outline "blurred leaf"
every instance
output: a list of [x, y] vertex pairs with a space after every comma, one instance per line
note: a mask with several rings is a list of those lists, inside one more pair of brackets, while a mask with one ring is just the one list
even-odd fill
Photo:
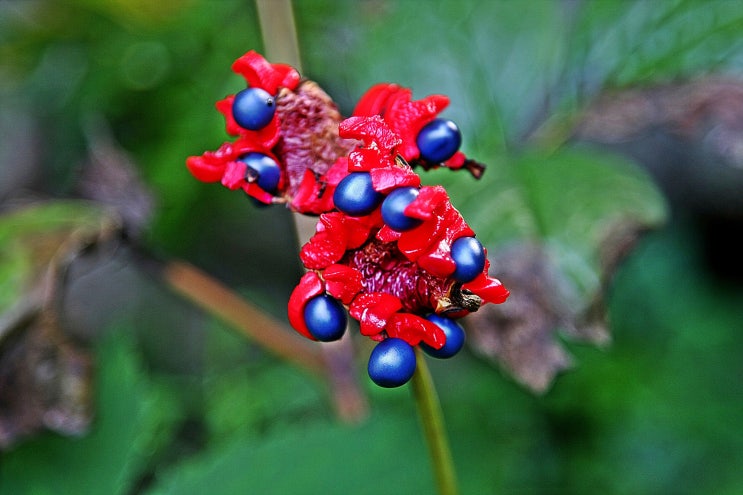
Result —
[[46, 203], [35, 204], [7, 212], [0, 217], [0, 290], [0, 314], [8, 310], [21, 299], [26, 292], [33, 289], [39, 278], [52, 262], [61, 263], [74, 256], [75, 252], [102, 235], [110, 235], [110, 230], [116, 228], [117, 220], [98, 205], [82, 201], [55, 201]]
[[118, 331], [102, 345], [98, 353], [99, 370], [96, 397], [98, 416], [93, 430], [85, 438], [77, 439], [64, 438], [48, 434], [30, 441], [3, 456], [0, 471], [3, 492], [22, 494], [78, 494], [92, 491], [113, 494], [131, 493], [136, 479], [154, 448], [158, 447], [178, 416], [168, 394], [148, 380], [142, 370], [129, 337]]
[[743, 43], [739, 33], [743, 25], [743, 12], [732, 2], [721, 0], [702, 2], [694, 0], [674, 0], [661, 3], [641, 0], [633, 2], [590, 2], [576, 12], [578, 16], [575, 26], [575, 33], [583, 49], [577, 53], [585, 53], [583, 63], [585, 69], [592, 69], [593, 76], [606, 77], [605, 83], [611, 86], [626, 85], [641, 81], [645, 82], [672, 79], [726, 67], [731, 64], [739, 64]]
[[234, 435], [261, 436], [287, 426], [292, 427], [320, 417], [332, 416], [333, 412], [328, 404], [321, 382], [308, 381], [308, 375], [303, 371], [261, 354], [240, 336], [219, 324], [215, 324], [207, 335], [205, 366], [205, 405], [204, 416], [205, 422], [214, 443], [230, 442]]
[[15, 314], [16, 320], [12, 326], [4, 328], [0, 350], [0, 449], [5, 450], [45, 428], [66, 435], [82, 435], [88, 430], [92, 415], [92, 363], [87, 351], [79, 347], [64, 335], [50, 309], [28, 310], [28, 314]]
[[99, 207], [83, 202], [63, 201], [28, 206], [0, 217], [0, 277], [0, 400], [0, 448], [7, 448], [21, 439], [44, 428], [67, 434], [82, 434], [89, 427], [91, 412], [90, 395], [91, 367], [88, 352], [66, 335], [59, 325], [60, 291], [67, 267], [81, 252], [103, 239], [109, 238], [118, 232], [118, 220]]
[[326, 493], [331, 494], [429, 493], [435, 491], [418, 426], [411, 415], [396, 415], [367, 422], [363, 425], [354, 427], [319, 421], [305, 423], [300, 427], [281, 430], [263, 441], [238, 436], [229, 443], [190, 462], [183, 463], [163, 477], [151, 494], [199, 494], [212, 491], [217, 485], [222, 493], [229, 493], [296, 494]]
[[152, 194], [141, 179], [137, 166], [129, 155], [112, 136], [109, 124], [100, 116], [90, 116], [86, 128], [89, 151], [88, 162], [82, 173], [77, 187], [82, 197], [114, 208], [119, 216], [128, 235], [136, 238], [146, 226], [152, 215], [154, 204]]
[[[710, 277], [704, 266], [697, 234], [678, 224], [672, 224], [670, 228], [649, 234], [618, 272], [612, 292], [610, 312], [617, 338], [610, 353], [592, 353], [585, 349], [575, 348], [582, 366], [561, 379], [547, 399], [551, 428], [556, 434], [574, 438], [568, 444], [570, 461], [565, 467], [566, 493], [592, 493], [596, 486], [608, 486], [610, 493], [735, 493], [741, 490], [740, 466], [743, 461], [743, 430], [730, 426], [740, 421], [738, 412], [743, 405], [743, 382], [738, 379], [740, 363], [738, 350], [742, 348], [743, 294], [739, 288], [734, 291]], [[615, 469], [621, 469], [622, 475], [617, 477]]]
[[507, 304], [483, 308], [463, 321], [472, 329], [472, 343], [479, 352], [492, 359], [499, 360], [520, 381], [538, 391], [544, 391], [556, 373], [569, 365], [570, 360], [554, 340], [557, 330], [600, 344], [608, 340], [609, 332], [604, 313], [606, 283], [610, 281], [617, 264], [628, 252], [640, 232], [661, 224], [665, 217], [665, 202], [646, 173], [619, 158], [585, 150], [566, 150], [550, 155], [526, 155], [509, 164], [498, 174], [487, 175], [477, 184], [466, 186], [460, 181], [453, 185], [450, 192], [457, 206], [476, 228], [478, 235], [491, 250], [489, 254], [494, 264], [491, 270], [513, 293]]
[[675, 207], [681, 210], [728, 217], [740, 216], [743, 211], [743, 195], [739, 194], [743, 186], [743, 84], [739, 79], [718, 77], [699, 78], [690, 82], [675, 83], [607, 92], [586, 108], [575, 130], [574, 139], [592, 144], [633, 158], [648, 169]]

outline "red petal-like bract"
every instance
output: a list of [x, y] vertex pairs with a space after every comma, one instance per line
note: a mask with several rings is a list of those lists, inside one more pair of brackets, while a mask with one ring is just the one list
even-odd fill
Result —
[[308, 301], [314, 297], [323, 293], [325, 289], [324, 284], [322, 280], [316, 272], [307, 272], [300, 280], [299, 284], [295, 288], [290, 296], [288, 303], [288, 316], [291, 326], [298, 332], [304, 336], [312, 340], [316, 340], [309, 331], [306, 325], [304, 317], [304, 310]]
[[410, 161], [418, 159], [420, 154], [416, 141], [418, 134], [423, 127], [436, 118], [439, 113], [449, 104], [449, 99], [442, 95], [430, 95], [421, 100], [412, 101], [412, 90], [393, 84], [381, 84], [372, 86], [360, 100], [353, 112], [353, 116], [362, 116], [381, 115], [394, 131], [401, 139], [402, 143], [398, 150], [405, 160]]
[[475, 280], [463, 285], [463, 289], [468, 290], [480, 297], [486, 302], [497, 304], [505, 302], [510, 293], [502, 284], [499, 280], [488, 277], [484, 274], [480, 274]]
[[339, 126], [339, 135], [344, 138], [361, 140], [365, 147], [373, 147], [384, 151], [388, 153], [396, 146], [402, 142], [400, 138], [394, 132], [386, 121], [380, 115], [373, 115], [369, 117], [350, 117], [344, 120]]
[[450, 158], [443, 163], [430, 163], [421, 158], [417, 143], [418, 134], [424, 126], [434, 120], [449, 104], [448, 97], [441, 95], [430, 95], [420, 100], [412, 100], [412, 91], [393, 83], [381, 83], [373, 86], [361, 97], [353, 112], [353, 116], [381, 116], [388, 124], [393, 132], [397, 134], [402, 141], [396, 150], [402, 157], [413, 165], [420, 165], [426, 170], [442, 166], [455, 170], [466, 168], [477, 180], [481, 177], [485, 167], [476, 161], [468, 159], [462, 152], [458, 151]]
[[376, 340], [380, 340], [384, 338], [383, 333], [390, 317], [402, 309], [402, 304], [399, 298], [391, 294], [379, 292], [367, 292], [358, 295], [352, 302], [349, 312], [352, 317], [359, 321], [361, 334], [372, 338]]
[[300, 81], [300, 75], [293, 67], [283, 64], [273, 64], [266, 61], [264, 57], [256, 52], [251, 50], [236, 60], [232, 66], [233, 71], [243, 76], [250, 87], [258, 87], [268, 92], [269, 94], [276, 95], [280, 87], [285, 87], [291, 90], [295, 89]]
[[423, 342], [436, 349], [440, 349], [446, 343], [446, 335], [437, 325], [417, 315], [408, 313], [396, 313], [390, 317], [386, 329], [389, 336], [403, 339], [411, 345], [417, 345]]
[[323, 272], [327, 292], [335, 298], [340, 300], [346, 305], [350, 304], [354, 297], [363, 290], [363, 283], [361, 273], [354, 269], [348, 266], [340, 264], [335, 264], [326, 268]]
[[390, 96], [404, 89], [395, 83], [380, 83], [371, 87], [359, 100], [353, 112], [353, 115], [363, 116], [382, 115], [386, 112], [387, 104]]

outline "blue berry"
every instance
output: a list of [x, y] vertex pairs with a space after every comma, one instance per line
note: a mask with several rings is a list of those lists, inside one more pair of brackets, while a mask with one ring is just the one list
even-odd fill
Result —
[[443, 330], [446, 336], [446, 341], [444, 346], [439, 349], [435, 349], [424, 343], [420, 344], [421, 348], [428, 354], [434, 357], [443, 359], [452, 357], [458, 353], [463, 347], [465, 339], [465, 332], [461, 325], [457, 322], [447, 317], [435, 314], [431, 314], [425, 318], [434, 323]]
[[255, 131], [263, 128], [269, 124], [273, 118], [276, 110], [276, 105], [273, 96], [261, 88], [246, 88], [235, 95], [232, 107], [232, 114], [237, 124], [246, 129]]
[[309, 300], [306, 305], [304, 311], [305, 324], [312, 335], [317, 339], [324, 342], [334, 341], [340, 339], [344, 334], [347, 324], [347, 317], [345, 309], [339, 301], [329, 295], [321, 294]]
[[403, 340], [398, 338], [387, 338], [375, 346], [370, 355], [368, 365], [368, 373], [371, 379], [378, 385], [382, 387], [391, 388], [400, 386], [410, 380], [416, 368], [416, 359], [415, 352], [409, 344]]
[[451, 255], [456, 264], [456, 268], [452, 276], [456, 280], [463, 283], [469, 282], [475, 279], [484, 269], [486, 258], [483, 247], [479, 241], [473, 237], [460, 237], [453, 242], [451, 246]]
[[384, 221], [391, 229], [401, 232], [409, 230], [421, 224], [421, 220], [406, 216], [404, 212], [405, 208], [418, 196], [419, 192], [418, 188], [412, 187], [402, 187], [392, 191], [384, 200], [381, 207], [381, 213]]
[[248, 169], [246, 175], [258, 184], [260, 188], [269, 193], [275, 193], [281, 178], [281, 171], [279, 165], [270, 157], [264, 154], [256, 152], [251, 152], [238, 159], [247, 165]]
[[333, 198], [334, 203], [337, 209], [350, 216], [362, 216], [370, 214], [381, 202], [384, 197], [382, 194], [374, 190], [371, 177], [368, 172], [352, 172], [340, 181], [336, 188]]
[[457, 151], [461, 144], [461, 134], [457, 126], [453, 121], [444, 119], [435, 119], [423, 127], [417, 136], [416, 143], [419, 149], [421, 158], [429, 162], [436, 163], [440, 163], [445, 161], [452, 157]]

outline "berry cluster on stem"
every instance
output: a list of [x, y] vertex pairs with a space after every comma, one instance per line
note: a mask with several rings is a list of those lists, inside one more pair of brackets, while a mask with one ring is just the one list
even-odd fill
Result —
[[253, 50], [236, 60], [232, 70], [244, 76], [248, 87], [216, 103], [216, 107], [225, 117], [227, 133], [236, 137], [216, 150], [187, 158], [186, 166], [199, 181], [220, 182], [231, 190], [241, 189], [258, 204], [284, 204], [295, 212], [319, 216], [315, 233], [301, 249], [300, 257], [307, 270], [290, 296], [288, 307], [289, 321], [296, 331], [314, 341], [334, 341], [346, 332], [348, 315], [357, 321], [360, 333], [378, 342], [369, 356], [368, 374], [381, 387], [396, 387], [409, 381], [416, 368], [415, 345], [436, 358], [450, 358], [462, 348], [466, 332], [456, 320], [487, 303], [503, 303], [510, 294], [500, 282], [488, 275], [487, 252], [441, 186], [422, 186], [414, 167], [464, 169], [479, 178], [485, 167], [461, 153], [462, 135], [454, 122], [437, 116], [450, 102], [444, 95], [433, 95], [414, 101], [411, 90], [391, 83], [376, 84], [361, 97], [351, 117], [343, 119], [329, 96], [316, 83], [304, 79], [290, 66], [268, 62]]

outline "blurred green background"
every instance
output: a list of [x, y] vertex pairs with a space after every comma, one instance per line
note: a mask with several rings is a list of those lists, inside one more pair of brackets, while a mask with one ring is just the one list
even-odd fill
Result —
[[[430, 361], [444, 410], [462, 493], [575, 494], [740, 494], [743, 488], [743, 269], [734, 234], [743, 227], [742, 131], [717, 147], [709, 145], [713, 130], [743, 130], [743, 100], [732, 90], [701, 133], [674, 134], [674, 115], [645, 126], [632, 111], [616, 116], [617, 126], [639, 131], [607, 143], [572, 130], [594, 99], [606, 92], [702, 81], [713, 74], [737, 84], [743, 65], [743, 10], [737, 1], [548, 1], [298, 0], [293, 3], [304, 75], [320, 83], [347, 116], [363, 91], [375, 82], [390, 81], [413, 88], [415, 97], [442, 92], [453, 100], [445, 114], [461, 126], [466, 154], [490, 165], [482, 182], [438, 170], [425, 180], [445, 182], [465, 218], [494, 246], [514, 238], [538, 236], [579, 250], [595, 241], [572, 242], [574, 221], [601, 222], [611, 214], [584, 210], [580, 198], [549, 184], [579, 183], [594, 165], [618, 160], [631, 171], [615, 174], [630, 181], [600, 186], [614, 195], [601, 207], [618, 205], [653, 224], [663, 216], [659, 190], [668, 206], [667, 221], [643, 236], [615, 275], [607, 295], [612, 344], [602, 349], [566, 341], [576, 365], [538, 397], [468, 349], [449, 362]], [[138, 243], [162, 259], [188, 259], [281, 320], [299, 272], [292, 217], [280, 207], [258, 209], [238, 193], [195, 181], [184, 168], [185, 157], [217, 148], [227, 137], [214, 102], [245, 84], [229, 70], [232, 61], [249, 49], [264, 50], [255, 5], [248, 0], [69, 0], [0, 0], [0, 204], [5, 213], [21, 203], [86, 196], [83, 178], [96, 160], [131, 163], [143, 182], [118, 180], [119, 190], [104, 196], [131, 213]], [[362, 375], [366, 356], [359, 352], [359, 380], [370, 401], [370, 415], [358, 425], [338, 422], [324, 383], [267, 353], [152, 280], [118, 252], [82, 268], [70, 289], [67, 325], [93, 347], [96, 356], [95, 417], [90, 433], [76, 439], [45, 432], [0, 453], [0, 494], [89, 493], [156, 494], [217, 493], [434, 493], [433, 477], [409, 389], [379, 390]], [[523, 167], [543, 180], [543, 194], [524, 204], [499, 203]], [[646, 107], [660, 106], [661, 92], [645, 94]], [[549, 170], [528, 165], [549, 154]]]

